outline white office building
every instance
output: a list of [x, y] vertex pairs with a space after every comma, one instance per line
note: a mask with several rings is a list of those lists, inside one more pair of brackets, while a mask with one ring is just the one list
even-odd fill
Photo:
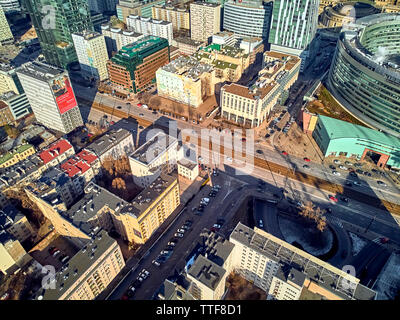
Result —
[[31, 62], [24, 65], [17, 70], [17, 74], [28, 99], [37, 121], [50, 129], [57, 130], [64, 133], [68, 133], [80, 126], [83, 126], [83, 122], [77, 102], [69, 77], [68, 72], [64, 70], [45, 63], [37, 62]]
[[151, 35], [167, 39], [170, 45], [172, 44], [173, 36], [173, 26], [172, 22], [165, 21], [153, 19], [152, 18], [135, 15], [129, 15], [126, 20], [128, 30], [134, 31], [138, 33], [141, 33], [146, 36]]
[[88, 31], [83, 31], [85, 32], [73, 33], [72, 37], [79, 62], [81, 67], [81, 71], [88, 77], [93, 77], [99, 79], [100, 81], [104, 80], [108, 78], [108, 74], [106, 65], [109, 58], [105, 39], [104, 35], [96, 32]]
[[144, 37], [144, 35], [130, 30], [123, 30], [120, 28], [114, 28], [108, 24], [103, 24], [101, 27], [101, 31], [105, 38], [108, 52], [111, 57], [113, 52], [117, 52], [122, 49], [122, 47], [134, 42], [138, 41]]

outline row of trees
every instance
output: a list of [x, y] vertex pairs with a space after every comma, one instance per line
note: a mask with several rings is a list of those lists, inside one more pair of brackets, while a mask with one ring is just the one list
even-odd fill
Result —
[[326, 222], [325, 211], [320, 208], [321, 207], [316, 207], [311, 201], [307, 201], [300, 212], [298, 213], [302, 216], [309, 219], [313, 220], [316, 224], [317, 229], [322, 232], [326, 229], [327, 224]]

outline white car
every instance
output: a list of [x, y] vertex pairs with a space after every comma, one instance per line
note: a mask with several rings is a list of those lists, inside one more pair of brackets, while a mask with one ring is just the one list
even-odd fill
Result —
[[176, 246], [176, 243], [174, 242], [168, 242], [169, 247], [170, 246], [174, 246], [172, 247]]
[[153, 259], [152, 263], [157, 266], [160, 266], [160, 263], [158, 261], [154, 260]]
[[336, 171], [332, 171], [332, 174], [338, 176], [342, 175], [340, 173]]
[[226, 157], [226, 161], [231, 162], [233, 161], [231, 157]]
[[336, 164], [340, 164], [341, 162], [339, 160], [335, 159], [333, 162]]
[[52, 256], [55, 257], [59, 254], [60, 254], [60, 250], [56, 250], [53, 254]]
[[200, 155], [198, 158], [198, 162], [199, 160], [200, 162], [204, 160], [203, 159]]
[[144, 105], [141, 106], [145, 109], [148, 109], [148, 106], [144, 104]]
[[180, 233], [184, 234], [185, 232], [185, 230], [183, 229], [178, 229], [177, 232]]
[[339, 168], [343, 170], [347, 170], [347, 167], [343, 166], [344, 165], [339, 165]]
[[177, 237], [182, 238], [185, 236], [181, 233], [175, 233], [174, 236]]
[[143, 282], [144, 279], [143, 278], [139, 276], [137, 279], [138, 280], [141, 282]]
[[361, 183], [357, 181], [353, 181], [353, 184], [359, 186], [363, 185]]

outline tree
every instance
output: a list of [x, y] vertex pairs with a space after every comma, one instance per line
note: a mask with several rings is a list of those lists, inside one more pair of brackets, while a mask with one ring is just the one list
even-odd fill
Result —
[[180, 115], [182, 115], [184, 110], [183, 106], [180, 104], [179, 103], [176, 107], [177, 111], [179, 114]]
[[158, 97], [154, 97], [151, 102], [153, 110], [154, 109], [159, 109], [159, 108], [161, 104], [161, 99]]
[[4, 129], [6, 133], [9, 137], [13, 139], [17, 138], [20, 132], [19, 131], [16, 127], [7, 124], [7, 125], [4, 126]]
[[118, 178], [113, 179], [112, 183], [112, 187], [115, 189], [120, 190], [126, 190], [126, 186], [125, 181], [121, 178], [118, 177]]
[[308, 219], [312, 220], [316, 223], [317, 229], [321, 231], [321, 232], [325, 230], [326, 226], [326, 217], [324, 216], [324, 212], [320, 207], [316, 207], [311, 201], [307, 201], [302, 208], [302, 210], [298, 213], [302, 216]]

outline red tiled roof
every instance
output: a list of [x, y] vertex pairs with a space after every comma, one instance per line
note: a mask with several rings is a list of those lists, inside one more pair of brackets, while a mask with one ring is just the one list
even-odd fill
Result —
[[90, 164], [95, 161], [98, 157], [93, 153], [89, 151], [84, 149], [85, 150], [83, 150], [77, 154], [78, 157], [83, 160], [87, 163]]
[[54, 143], [49, 147], [45, 150], [40, 153], [39, 156], [44, 163], [45, 164], [49, 163], [51, 161], [71, 148], [72, 148], [72, 145], [67, 141], [68, 140], [62, 139]]
[[65, 161], [60, 167], [71, 178], [80, 173], [81, 174], [85, 173], [86, 171], [90, 169], [90, 164], [96, 160], [97, 156], [90, 152], [86, 150], [82, 150], [81, 152]]

